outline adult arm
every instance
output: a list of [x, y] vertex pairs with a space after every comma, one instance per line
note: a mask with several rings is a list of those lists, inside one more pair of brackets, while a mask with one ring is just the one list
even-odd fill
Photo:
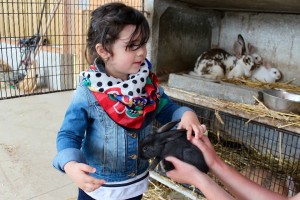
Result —
[[166, 175], [175, 181], [181, 183], [187, 183], [193, 185], [199, 189], [205, 196], [207, 199], [212, 200], [218, 199], [219, 200], [229, 200], [234, 199], [216, 183], [206, 174], [200, 171], [195, 167], [182, 161], [181, 161], [174, 157], [168, 157], [165, 159], [171, 162], [172, 162], [175, 168], [174, 170], [169, 171]]
[[229, 190], [237, 199], [246, 200], [251, 200], [255, 199], [260, 200], [283, 200], [288, 198], [264, 188], [261, 186], [245, 177], [233, 168], [225, 163], [216, 153], [212, 145], [207, 137], [203, 136], [200, 140], [194, 138], [190, 141], [199, 148], [203, 153], [206, 162], [209, 167], [211, 172], [223, 182], [223, 183]]

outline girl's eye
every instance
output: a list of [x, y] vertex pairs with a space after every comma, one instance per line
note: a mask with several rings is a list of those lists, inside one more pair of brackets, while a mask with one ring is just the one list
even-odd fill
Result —
[[133, 44], [130, 44], [126, 47], [133, 51], [138, 49], [139, 47], [140, 49], [140, 45], [135, 44], [131, 43]]

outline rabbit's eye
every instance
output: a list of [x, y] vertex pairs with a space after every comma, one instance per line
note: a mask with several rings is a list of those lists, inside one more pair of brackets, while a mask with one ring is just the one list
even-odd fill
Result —
[[147, 145], [146, 147], [143, 147], [143, 152], [147, 151], [148, 149]]

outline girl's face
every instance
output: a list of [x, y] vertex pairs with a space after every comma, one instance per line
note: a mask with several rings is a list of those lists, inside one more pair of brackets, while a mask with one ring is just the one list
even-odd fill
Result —
[[135, 29], [135, 25], [128, 25], [120, 32], [119, 37], [112, 46], [113, 55], [109, 57], [108, 61], [106, 63], [105, 68], [107, 73], [115, 78], [119, 78], [123, 80], [128, 80], [128, 74], [133, 74], [138, 72], [140, 68], [141, 63], [145, 60], [147, 53], [146, 44], [137, 49], [135, 47], [139, 44], [140, 38], [133, 38], [132, 44], [126, 50], [126, 46], [128, 46], [131, 36]]

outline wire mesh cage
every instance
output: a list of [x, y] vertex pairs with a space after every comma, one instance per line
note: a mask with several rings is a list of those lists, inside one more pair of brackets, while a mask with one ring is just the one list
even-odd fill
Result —
[[[248, 122], [248, 119], [243, 118], [222, 112], [217, 112], [213, 109], [176, 99], [172, 99], [177, 103], [181, 105], [185, 105], [191, 108], [195, 111], [201, 122], [207, 126], [209, 133], [208, 135], [218, 155], [227, 163], [233, 167], [245, 176], [255, 182], [268, 189], [286, 196], [292, 196], [299, 192], [300, 182], [300, 134], [288, 131], [253, 121]], [[164, 173], [158, 167], [155, 171], [164, 176]], [[223, 184], [215, 177], [209, 173], [221, 186]], [[155, 123], [154, 128], [160, 127], [158, 123]], [[191, 187], [191, 191], [196, 188]], [[197, 192], [201, 195], [201, 190]]]
[[86, 34], [89, 21], [90, 12], [102, 4], [113, 2], [122, 2], [143, 12], [143, 1], [137, 0], [125, 0], [121, 1], [111, 0], [96, 0], [84, 1], [62, 0], [20, 0], [16, 1], [0, 1], [0, 15], [3, 22], [0, 25], [0, 89], [1, 87], [0, 99], [6, 99], [16, 97], [69, 90], [73, 90], [76, 86], [79, 79], [78, 74], [88, 66], [85, 57]]

